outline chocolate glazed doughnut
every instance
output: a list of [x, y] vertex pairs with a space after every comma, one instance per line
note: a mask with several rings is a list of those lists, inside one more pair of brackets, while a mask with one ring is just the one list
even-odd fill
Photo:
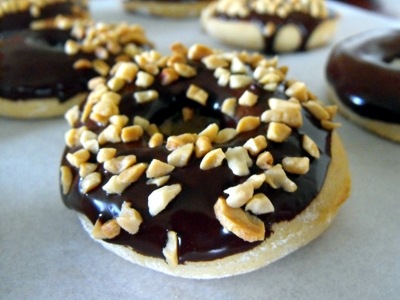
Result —
[[340, 42], [331, 52], [326, 69], [327, 78], [330, 89], [330, 97], [338, 106], [345, 116], [359, 125], [385, 138], [395, 141], [400, 143], [400, 91], [399, 87], [400, 77], [400, 29], [375, 29], [355, 35]]
[[87, 0], [17, 0], [19, 1], [11, 0], [2, 0], [0, 4], [0, 31], [17, 30], [35, 27], [33, 28], [45, 27], [52, 23], [55, 18], [60, 15], [71, 18], [78, 19], [85, 19], [89, 17], [89, 14], [87, 8]]
[[94, 77], [107, 74], [110, 66], [117, 60], [127, 60], [140, 51], [142, 47], [149, 47], [150, 43], [146, 39], [143, 29], [139, 26], [123, 24], [118, 25], [104, 24], [96, 24], [85, 21], [73, 21], [69, 18], [59, 17], [54, 20], [58, 28], [40, 29], [36, 30], [30, 29], [4, 32], [0, 34], [0, 115], [9, 117], [22, 118], [38, 118], [58, 116], [64, 114], [67, 109], [83, 100], [88, 92], [87, 84], [88, 80]]
[[72, 128], [65, 134], [66, 146], [61, 165], [61, 192], [65, 206], [78, 212], [84, 227], [93, 237], [107, 248], [132, 262], [172, 275], [195, 278], [216, 278], [248, 272], [266, 265], [304, 245], [316, 237], [330, 224], [338, 209], [348, 196], [350, 185], [348, 165], [345, 153], [335, 129], [338, 124], [332, 121], [336, 107], [322, 105], [302, 82], [285, 80], [287, 68], [277, 66], [277, 59], [267, 59], [259, 54], [217, 52], [203, 45], [195, 45], [189, 48], [174, 43], [171, 55], [163, 56], [155, 51], [148, 51], [135, 56], [134, 62], [119, 63], [114, 66], [109, 79], [97, 80], [86, 102], [80, 107], [71, 108], [65, 116]]
[[230, 0], [220, 0], [212, 3], [202, 11], [201, 22], [206, 32], [224, 43], [238, 47], [257, 50], [267, 53], [277, 53], [303, 51], [322, 46], [328, 42], [335, 32], [338, 16], [327, 8], [325, 1], [297, 1], [283, 0], [279, 1], [257, 0], [240, 1]]
[[124, 9], [131, 12], [135, 12], [147, 14], [161, 17], [180, 18], [191, 17], [198, 16], [203, 8], [212, 1], [210, 0], [146, 0], [121, 0], [123, 4]]

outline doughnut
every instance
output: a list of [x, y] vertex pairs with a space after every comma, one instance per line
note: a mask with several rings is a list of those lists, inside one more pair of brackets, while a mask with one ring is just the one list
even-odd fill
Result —
[[71, 18], [84, 19], [89, 17], [87, 2], [87, 0], [6, 0], [2, 0], [0, 4], [0, 31], [15, 30], [23, 29], [33, 27], [40, 27], [47, 26], [47, 23], [53, 22], [54, 18], [60, 15]]
[[246, 1], [226, 0], [220, 0], [209, 4], [201, 13], [201, 23], [206, 33], [228, 45], [270, 53], [279, 53], [303, 51], [323, 46], [329, 41], [335, 32], [338, 16], [327, 8], [325, 1], [321, 0], [312, 1], [282, 0], [275, 1], [267, 0], [250, 0]]
[[[151, 49], [136, 55], [134, 61], [118, 63], [113, 66], [110, 76], [93, 84], [91, 92], [85, 102], [70, 109], [65, 115], [70, 127], [65, 134], [65, 150], [62, 156], [60, 170], [60, 193], [65, 206], [77, 212], [83, 226], [93, 239], [111, 251], [136, 264], [174, 276], [202, 279], [226, 277], [256, 270], [286, 255], [314, 239], [326, 229], [349, 194], [350, 178], [346, 154], [336, 129], [340, 124], [332, 120], [336, 111], [335, 106], [323, 106], [302, 81], [286, 80], [287, 67], [279, 66], [276, 58], [268, 59], [260, 54], [243, 52], [220, 52], [200, 43], [187, 47], [180, 43], [174, 43], [168, 56]], [[120, 85], [109, 84], [115, 81], [124, 83]]]
[[126, 11], [151, 15], [162, 17], [173, 18], [183, 18], [199, 16], [201, 11], [206, 5], [212, 1], [212, 0], [148, 0], [122, 0], [123, 6]]
[[354, 35], [338, 43], [331, 52], [326, 68], [326, 74], [328, 83], [329, 97], [336, 103], [343, 115], [363, 128], [382, 137], [400, 143], [400, 91], [399, 87], [400, 77], [400, 29], [379, 28]]
[[3, 32], [0, 36], [0, 116], [19, 118], [43, 118], [63, 115], [69, 108], [84, 100], [88, 92], [87, 86], [89, 79], [108, 73], [109, 66], [114, 64], [114, 60], [128, 60], [144, 47], [150, 44], [145, 35], [143, 28], [137, 25], [121, 24], [117, 25], [76, 21], [62, 17], [56, 17], [57, 28], [35, 29], [28, 29]]

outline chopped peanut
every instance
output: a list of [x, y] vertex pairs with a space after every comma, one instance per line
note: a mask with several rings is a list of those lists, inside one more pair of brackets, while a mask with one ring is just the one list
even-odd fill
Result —
[[181, 192], [182, 188], [180, 184], [172, 184], [174, 185], [164, 186], [156, 190], [155, 190], [149, 195], [148, 200], [149, 211], [152, 216], [154, 216], [158, 214], [163, 210], [164, 210], [169, 203]]
[[285, 171], [290, 173], [302, 175], [307, 173], [309, 169], [309, 158], [307, 157], [287, 157], [283, 158], [282, 163], [283, 168]]
[[274, 212], [274, 207], [270, 200], [265, 194], [259, 193], [260, 194], [255, 194], [247, 203], [245, 207], [245, 211], [250, 211], [255, 214], [257, 215], [269, 213]]
[[248, 154], [247, 150], [243, 147], [239, 147], [230, 148], [225, 152], [227, 163], [228, 161], [228, 166], [235, 175], [240, 176], [245, 176], [249, 174], [250, 172], [249, 168], [252, 164], [252, 161]]
[[190, 143], [176, 149], [168, 155], [167, 159], [168, 163], [169, 164], [176, 167], [183, 167], [187, 165], [192, 154], [194, 149], [194, 145]]
[[226, 157], [224, 152], [223, 152], [221, 148], [217, 148], [208, 152], [203, 158], [200, 164], [200, 169], [203, 170], [207, 170], [220, 166], [225, 158]]
[[226, 203], [231, 207], [237, 208], [242, 206], [248, 202], [253, 195], [254, 191], [253, 183], [246, 181], [244, 183], [236, 185], [225, 190], [223, 192], [229, 195], [227, 199], [226, 198]]
[[297, 185], [292, 181], [288, 178], [281, 164], [278, 164], [265, 171], [266, 181], [271, 187], [275, 189], [282, 188], [286, 191], [289, 192], [293, 192], [297, 189]]
[[175, 267], [178, 265], [178, 240], [177, 233], [174, 231], [170, 230], [167, 234], [167, 241], [166, 245], [162, 250], [162, 252], [166, 260], [166, 261], [170, 266]]
[[129, 202], [124, 201], [122, 205], [120, 214], [119, 215], [116, 219], [116, 221], [119, 225], [123, 229], [131, 234], [135, 234], [139, 231], [139, 227], [143, 220], [139, 212], [133, 208], [131, 208], [131, 203]]
[[98, 172], [94, 172], [90, 174], [89, 173], [86, 177], [85, 176], [81, 182], [81, 189], [82, 193], [87, 193], [92, 190], [99, 186], [101, 182], [101, 174]]
[[156, 159], [153, 159], [147, 169], [146, 174], [147, 178], [155, 178], [167, 175], [172, 172], [175, 168], [175, 167], [169, 164], [168, 164]]
[[72, 183], [73, 177], [71, 168], [70, 168], [66, 166], [63, 166], [60, 168], [61, 178], [62, 193], [65, 195], [69, 193]]
[[255, 216], [251, 215], [240, 208], [233, 208], [227, 205], [225, 198], [220, 197], [214, 206], [214, 210], [216, 217], [224, 228], [233, 233], [240, 238], [248, 242], [263, 241], [265, 234], [265, 227], [263, 222]]

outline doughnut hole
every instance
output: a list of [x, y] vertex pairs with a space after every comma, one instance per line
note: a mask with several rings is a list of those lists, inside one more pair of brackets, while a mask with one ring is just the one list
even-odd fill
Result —
[[394, 68], [400, 70], [400, 53], [397, 55], [396, 55], [393, 57], [388, 58], [383, 61], [389, 65], [389, 66]]

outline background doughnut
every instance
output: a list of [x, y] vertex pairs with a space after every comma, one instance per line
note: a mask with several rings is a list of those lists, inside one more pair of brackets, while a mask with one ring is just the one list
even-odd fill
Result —
[[299, 51], [303, 51], [323, 46], [329, 42], [335, 32], [338, 16], [326, 7], [325, 1], [301, 1], [277, 1], [264, 1], [254, 0], [250, 1], [220, 0], [208, 5], [201, 14], [201, 23], [205, 31], [210, 35], [224, 43], [237, 47], [261, 51], [268, 53], [279, 53]]
[[326, 69], [330, 98], [337, 104], [343, 114], [352, 121], [364, 128], [387, 139], [400, 142], [400, 90], [397, 85], [400, 80], [400, 29], [380, 28], [352, 36], [338, 43], [332, 51], [329, 57]]
[[115, 60], [128, 60], [143, 48], [151, 47], [151, 43], [147, 40], [143, 28], [138, 25], [93, 23], [89, 21], [74, 21], [68, 18], [57, 17], [54, 22], [58, 24], [57, 28], [31, 29], [4, 32], [0, 38], [0, 115], [17, 118], [41, 118], [58, 116], [64, 114], [67, 109], [81, 102], [88, 91], [87, 83], [91, 78], [106, 74]]

